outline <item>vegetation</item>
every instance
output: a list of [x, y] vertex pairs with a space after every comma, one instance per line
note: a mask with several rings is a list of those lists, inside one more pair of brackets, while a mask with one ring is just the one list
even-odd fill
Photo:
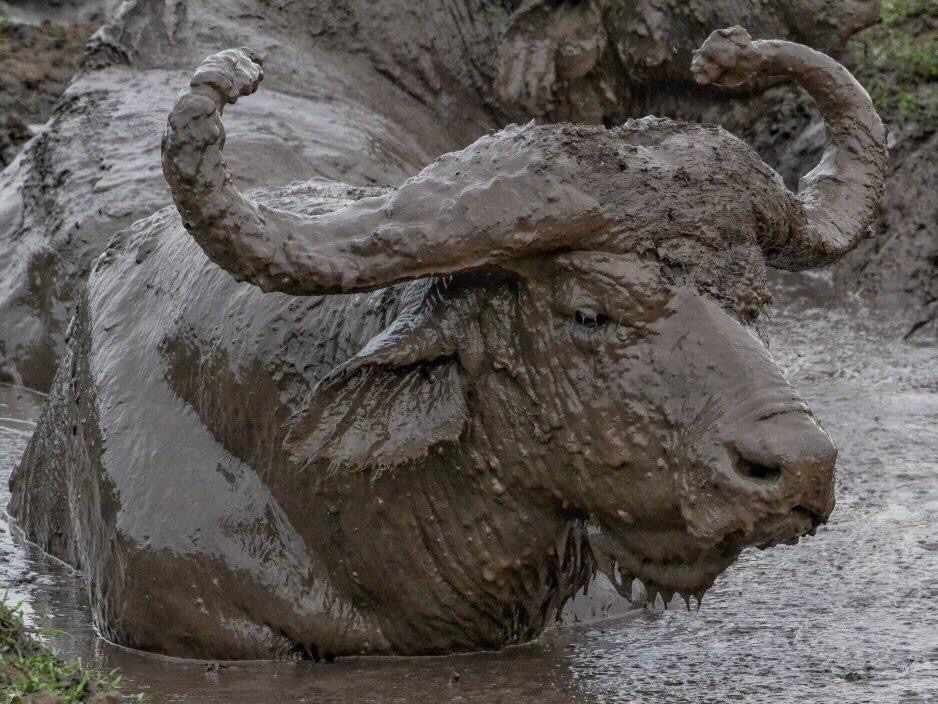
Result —
[[885, 24], [892, 25], [908, 18], [923, 15], [930, 12], [935, 13], [936, 9], [934, 0], [884, 0], [882, 4], [882, 19]]
[[922, 129], [932, 129], [938, 117], [938, 0], [883, 0], [881, 24], [863, 33], [852, 43], [851, 62], [859, 78], [867, 87], [878, 108], [888, 122], [917, 123]]
[[118, 675], [98, 673], [83, 667], [81, 663], [66, 663], [40, 642], [27, 630], [18, 612], [0, 601], [0, 704], [117, 704], [121, 702], [141, 702], [140, 697], [124, 697], [119, 692], [120, 680]]

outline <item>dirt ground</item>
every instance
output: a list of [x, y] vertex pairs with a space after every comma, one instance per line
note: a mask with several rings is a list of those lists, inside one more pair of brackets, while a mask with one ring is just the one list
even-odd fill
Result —
[[92, 24], [57, 24], [47, 20], [38, 26], [6, 20], [0, 14], [0, 169], [9, 164], [23, 145], [48, 118], [79, 65], [84, 44], [96, 27]]

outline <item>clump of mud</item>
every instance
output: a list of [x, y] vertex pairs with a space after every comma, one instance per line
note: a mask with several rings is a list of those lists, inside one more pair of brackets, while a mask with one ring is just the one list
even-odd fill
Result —
[[0, 15], [0, 169], [9, 164], [23, 145], [33, 134], [35, 127], [48, 119], [56, 103], [78, 68], [85, 43], [96, 27], [91, 24], [56, 24], [48, 20], [38, 25], [14, 22]]

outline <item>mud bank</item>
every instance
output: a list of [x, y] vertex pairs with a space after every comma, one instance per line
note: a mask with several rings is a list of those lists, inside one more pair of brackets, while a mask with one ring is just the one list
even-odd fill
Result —
[[9, 165], [25, 143], [35, 135], [50, 116], [54, 107], [78, 68], [85, 42], [97, 26], [92, 24], [76, 24], [58, 25], [47, 21], [39, 25], [20, 23], [5, 18], [0, 7], [0, 170]]
[[882, 25], [858, 35], [850, 50], [849, 62], [867, 85], [890, 130], [893, 171], [888, 182], [882, 220], [875, 233], [838, 267], [836, 280], [842, 289], [856, 292], [883, 309], [886, 314], [901, 317], [905, 326], [904, 339], [935, 341], [938, 332], [938, 205], [933, 195], [938, 187], [938, 69], [938, 7], [933, 3], [884, 1]]
[[[229, 115], [229, 140], [246, 161], [233, 170], [245, 186], [274, 186], [317, 175], [359, 185], [395, 185], [445, 151], [464, 147], [485, 131], [534, 116], [613, 123], [651, 113], [691, 120], [723, 120], [735, 132], [776, 109], [757, 102], [729, 117], [730, 102], [713, 111], [714, 93], [696, 89], [687, 69], [690, 53], [714, 27], [742, 23], [759, 36], [786, 37], [832, 51], [839, 51], [848, 35], [875, 20], [877, 2], [836, 2], [818, 16], [815, 0], [802, 0], [799, 13], [767, 4], [752, 13], [733, 1], [701, 4], [659, 3], [654, 11], [631, 3], [612, 3], [598, 36], [605, 39], [598, 54], [595, 36], [569, 36], [569, 6], [546, 3], [547, 12], [515, 12], [521, 4], [470, 0], [426, 4], [418, 10], [405, 3], [248, 3], [236, 9], [224, 2], [184, 3], [173, 0], [135, 0], [131, 2], [44, 3], [12, 1], [1, 8], [18, 21], [95, 22], [101, 11], [110, 13], [82, 60], [85, 69], [63, 98], [50, 122], [0, 178], [0, 359], [0, 379], [48, 390], [63, 346], [64, 332], [90, 265], [117, 231], [169, 202], [156, 169], [160, 133], [177, 85], [174, 70], [190, 70], [205, 56], [226, 46], [253, 46], [267, 58], [268, 77], [264, 96]], [[780, 163], [788, 135], [763, 140], [771, 163]], [[499, 72], [504, 86], [539, 86], [534, 96], [498, 94]], [[556, 63], [558, 55], [582, 57], [569, 66]], [[799, 17], [821, 17], [808, 26]], [[56, 94], [59, 88], [52, 82], [46, 92]], [[550, 34], [546, 46], [538, 32]]]
[[[79, 288], [112, 234], [170, 202], [159, 168], [159, 146], [163, 125], [180, 87], [186, 84], [186, 72], [219, 46], [253, 45], [263, 49], [270, 62], [270, 90], [262, 100], [231, 118], [229, 140], [242, 146], [241, 183], [246, 186], [275, 185], [317, 176], [363, 185], [398, 182], [439, 153], [470, 140], [493, 125], [484, 112], [464, 99], [457, 103], [459, 119], [427, 107], [353, 51], [335, 52], [323, 47], [318, 34], [308, 32], [306, 10], [268, 14], [259, 4], [250, 21], [226, 3], [175, 4], [179, 12], [164, 12], [162, 1], [130, 2], [97, 32], [83, 61], [87, 69], [70, 86], [47, 125], [0, 175], [0, 238], [4, 252], [0, 272], [0, 379], [41, 389], [49, 387]], [[207, 23], [216, 27], [209, 37], [197, 30]], [[339, 22], [338, 10], [321, 14]]]

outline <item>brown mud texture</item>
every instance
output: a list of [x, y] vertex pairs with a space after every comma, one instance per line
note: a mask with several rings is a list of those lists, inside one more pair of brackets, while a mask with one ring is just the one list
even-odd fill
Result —
[[[885, 131], [866, 93], [840, 63], [797, 42], [753, 39], [739, 27], [712, 34], [686, 71], [686, 91], [756, 90], [789, 76], [812, 95], [830, 130], [826, 151], [797, 194], [747, 145], [721, 128], [647, 117], [614, 127], [551, 124], [499, 127], [514, 86], [542, 80], [540, 59], [514, 83], [502, 40], [520, 26], [510, 53], [524, 64], [542, 55], [517, 38], [536, 7], [440, 3], [414, 12], [395, 5], [264, 8], [248, 21], [215, 4], [129, 2], [92, 38], [87, 65], [66, 97], [85, 106], [53, 117], [42, 157], [56, 169], [69, 157], [72, 170], [37, 203], [0, 196], [38, 250], [37, 217], [85, 228], [137, 220], [110, 239], [74, 300], [48, 404], [12, 481], [12, 511], [32, 540], [83, 571], [99, 631], [115, 642], [166, 653], [223, 658], [290, 656], [315, 659], [362, 653], [435, 653], [493, 648], [532, 639], [599, 570], [625, 595], [640, 578], [648, 595], [698, 597], [744, 548], [794, 541], [827, 519], [833, 506], [834, 445], [764, 348], [758, 320], [768, 305], [767, 268], [799, 270], [833, 263], [867, 235], [881, 199], [886, 166]], [[847, 19], [811, 36], [782, 13], [765, 26], [779, 35], [839, 46], [876, 3], [842, 3]], [[556, 79], [552, 101], [595, 68], [571, 59], [563, 15], [548, 29]], [[123, 214], [102, 210], [90, 223], [70, 221], [87, 193]], [[144, 151], [126, 129], [150, 138], [153, 117], [166, 126], [159, 172], [160, 140]], [[255, 48], [211, 54], [197, 28], [211, 23], [213, 42]], [[41, 152], [38, 137], [16, 163], [28, 172]], [[53, 140], [68, 134], [87, 142], [78, 154]], [[100, 252], [87, 236], [78, 248], [90, 260]], [[591, 101], [560, 99], [567, 109]]]
[[22, 147], [49, 117], [79, 65], [85, 42], [95, 29], [92, 24], [61, 25], [46, 21], [39, 25], [7, 21], [0, 17], [0, 169], [8, 166]]
[[[787, 119], [788, 112], [808, 113], [782, 89], [770, 90], [770, 97], [737, 95], [697, 86], [689, 71], [691, 53], [714, 28], [742, 24], [757, 38], [786, 38], [838, 55], [851, 34], [877, 20], [880, 3], [860, 0], [741, 3], [736, 1], [639, 3], [442, 1], [414, 5], [396, 0], [327, 2], [250, 1], [236, 7], [218, 0], [194, 4], [170, 0], [44, 2], [22, 0], [0, 4], [9, 23], [74, 22], [73, 33], [91, 23], [98, 27], [80, 61], [81, 68], [43, 130], [26, 145], [19, 160], [0, 174], [0, 367], [0, 380], [46, 390], [51, 384], [80, 289], [95, 261], [115, 233], [171, 202], [159, 170], [159, 143], [165, 119], [189, 71], [208, 55], [227, 46], [255, 46], [269, 61], [264, 93], [237, 110], [226, 126], [234, 177], [242, 187], [274, 186], [316, 176], [362, 186], [398, 184], [442, 153], [463, 147], [492, 129], [531, 119], [616, 124], [648, 114], [721, 124], [748, 141], [788, 178], [816, 164], [824, 138], [796, 139], [802, 122]], [[12, 66], [11, 81], [26, 78], [31, 67]], [[41, 83], [40, 90], [55, 94], [59, 87]]]

